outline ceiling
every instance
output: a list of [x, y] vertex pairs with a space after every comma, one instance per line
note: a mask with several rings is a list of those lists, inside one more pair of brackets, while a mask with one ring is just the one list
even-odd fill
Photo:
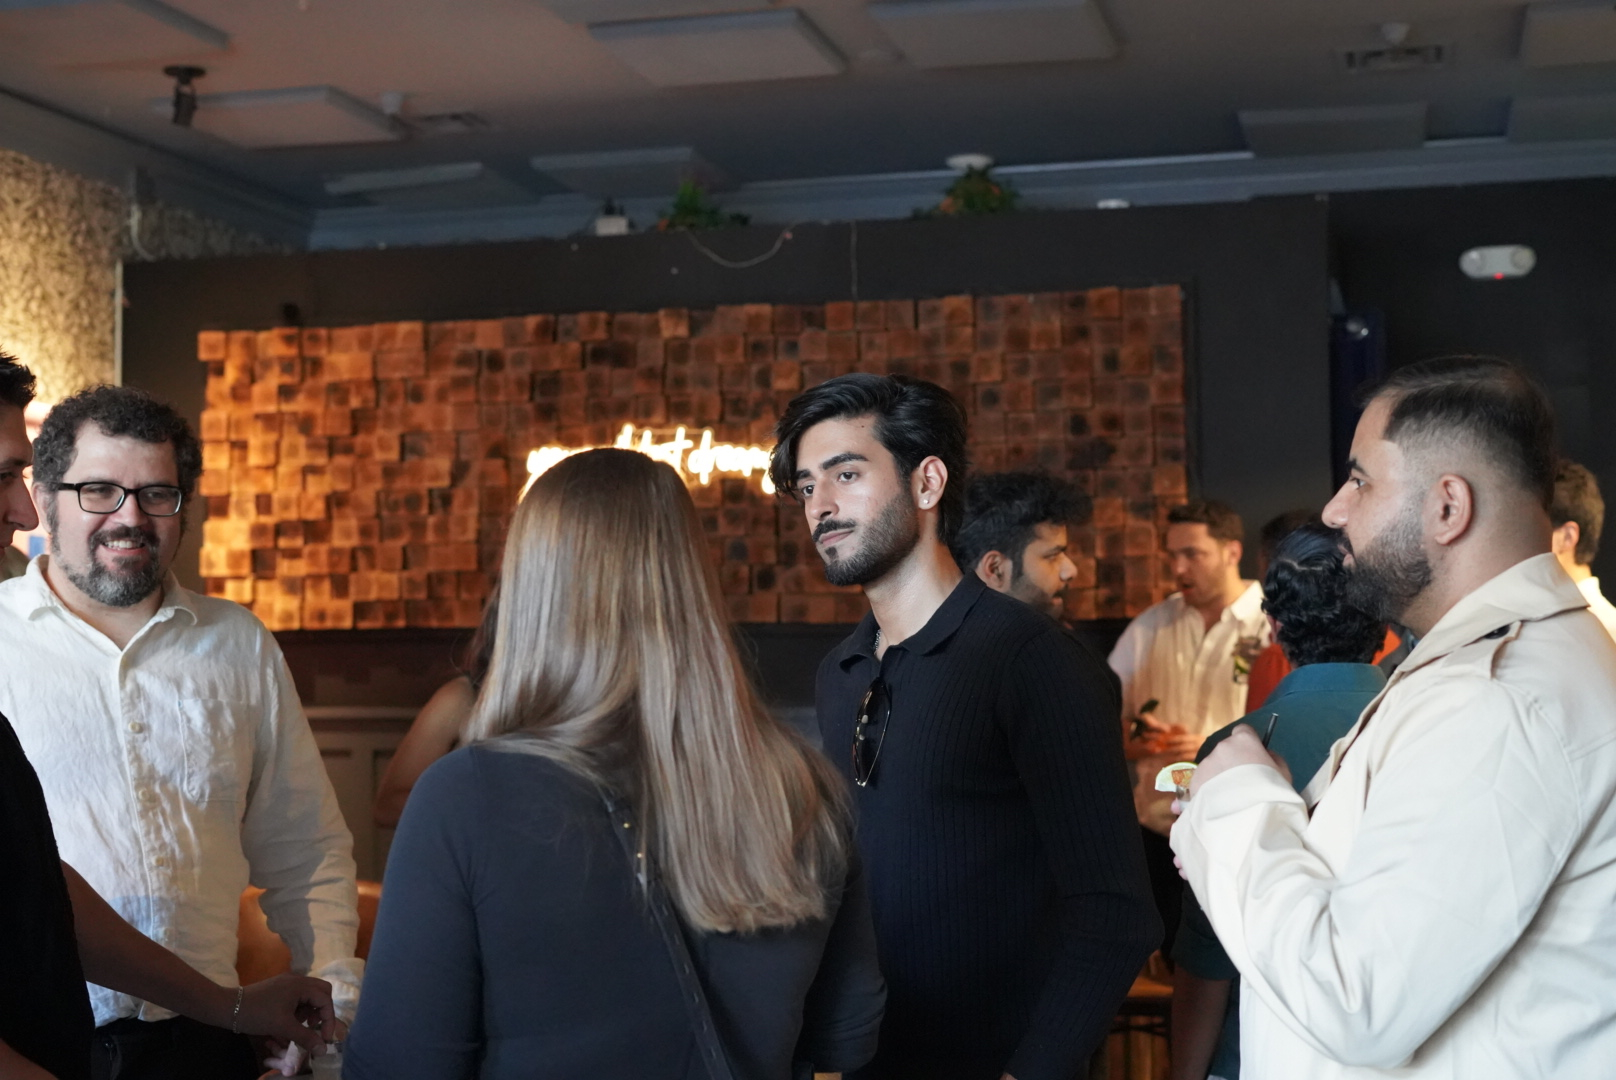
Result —
[[[1508, 140], [1516, 110], [1516, 139], [1616, 139], [1616, 11], [1610, 3], [1527, 6], [1503, 0], [913, 0], [903, 4], [829, 0], [763, 5], [746, 0], [439, 0], [0, 0], [0, 90], [310, 210], [408, 203], [408, 175], [369, 193], [352, 175], [444, 165], [421, 174], [465, 205], [518, 205], [579, 188], [566, 172], [539, 172], [531, 159], [650, 150], [669, 188], [684, 165], [721, 186], [938, 169], [949, 154], [980, 151], [1009, 166], [1255, 151], [1259, 156], [1400, 148], [1450, 140]], [[1415, 70], [1350, 71], [1345, 52], [1437, 45], [1443, 62]], [[167, 63], [205, 67], [195, 128], [169, 123]], [[713, 36], [682, 37], [685, 21], [649, 26], [625, 18], [707, 12]], [[912, 14], [960, 16], [931, 37], [914, 29]], [[986, 56], [990, 63], [950, 67], [1003, 26]], [[1049, 59], [1048, 42], [1071, 33], [1076, 60]]]

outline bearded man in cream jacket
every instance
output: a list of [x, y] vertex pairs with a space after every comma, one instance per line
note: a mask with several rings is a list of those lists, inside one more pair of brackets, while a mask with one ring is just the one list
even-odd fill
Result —
[[1370, 401], [1353, 440], [1350, 478], [1323, 512], [1326, 523], [1345, 530], [1356, 605], [1412, 629], [1420, 641], [1300, 797], [1250, 729], [1225, 740], [1200, 767], [1171, 839], [1182, 868], [1242, 977], [1242, 1074], [1256, 1080], [1325, 1080], [1388, 1077], [1453, 1080], [1609, 1076], [1616, 1059], [1616, 718], [1616, 648], [1550, 551], [1548, 507], [1556, 468], [1552, 416], [1545, 397], [1520, 371], [1499, 361], [1468, 358], [1425, 362], [1397, 371]]

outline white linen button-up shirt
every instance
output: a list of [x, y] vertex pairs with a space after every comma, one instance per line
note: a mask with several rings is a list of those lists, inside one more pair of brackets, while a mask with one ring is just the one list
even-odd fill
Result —
[[1597, 577], [1588, 577], [1579, 582], [1578, 586], [1588, 603], [1589, 610], [1600, 622], [1612, 637], [1616, 639], [1616, 607], [1602, 594]]
[[1141, 706], [1154, 698], [1158, 703], [1152, 718], [1204, 737], [1245, 715], [1246, 688], [1252, 659], [1269, 643], [1270, 629], [1262, 609], [1261, 587], [1253, 581], [1209, 629], [1199, 613], [1176, 592], [1137, 616], [1124, 631], [1110, 655], [1109, 663], [1123, 684], [1123, 717], [1136, 717]]
[[1238, 766], [1204, 784], [1172, 832], [1172, 845], [1242, 980], [1242, 1074], [1253, 1080], [1356, 1080], [1373, 1077], [1455, 1080], [1611, 1076], [1616, 1061], [1616, 649], [1552, 554], [1521, 561], [1459, 602], [1426, 634], [1300, 797], [1275, 770], [1259, 765]]
[[[284, 660], [264, 625], [238, 604], [191, 593], [169, 576], [161, 609], [122, 649], [64, 607], [42, 575], [47, 556], [38, 557], [22, 577], [0, 583], [0, 710], [9, 718], [44, 789], [60, 854], [131, 924], [219, 984], [235, 986], [239, 897], [250, 881], [266, 890], [260, 901], [270, 926], [288, 944], [294, 970], [329, 979], [344, 1019], [352, 1018], [364, 965], [354, 957], [358, 922], [352, 842]], [[96, 1025], [129, 1016], [158, 1021], [173, 1013], [91, 984]]]

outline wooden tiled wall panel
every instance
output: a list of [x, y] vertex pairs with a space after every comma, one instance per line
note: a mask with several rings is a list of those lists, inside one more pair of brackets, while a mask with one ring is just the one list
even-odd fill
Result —
[[[857, 370], [915, 375], [948, 386], [970, 411], [973, 471], [1039, 467], [1073, 478], [1093, 497], [1093, 516], [1072, 535], [1079, 575], [1066, 600], [1072, 618], [1135, 615], [1168, 591], [1159, 551], [1166, 510], [1187, 495], [1181, 289], [1168, 287], [797, 306], [760, 304], [644, 313], [587, 312], [479, 321], [201, 333], [197, 354], [208, 370], [201, 494], [208, 503], [200, 568], [210, 593], [249, 605], [273, 629], [473, 626], [495, 574], [511, 510], [525, 480], [526, 452], [539, 445], [609, 445], [626, 423], [669, 437], [675, 425], [714, 429], [716, 442], [767, 445], [774, 420], [793, 395], [832, 376]], [[866, 604], [858, 590], [827, 585], [798, 506], [763, 494], [756, 479], [716, 478], [691, 487], [735, 618], [751, 622], [843, 622], [861, 618]]]

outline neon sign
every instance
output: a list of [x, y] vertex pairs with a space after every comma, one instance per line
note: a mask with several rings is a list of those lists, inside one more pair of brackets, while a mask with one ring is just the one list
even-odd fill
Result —
[[[634, 450], [668, 464], [687, 479], [694, 478], [704, 485], [709, 484], [714, 474], [742, 476], [749, 479], [755, 471], [760, 474], [763, 493], [771, 494], [776, 490], [768, 475], [770, 453], [762, 447], [715, 443], [712, 429], [703, 429], [698, 441], [690, 439], [684, 426], [677, 427], [671, 440], [656, 443], [651, 429], [637, 430], [633, 424], [625, 424], [613, 444], [613, 448]], [[555, 446], [544, 446], [530, 451], [526, 464], [529, 477], [521, 492], [524, 496], [536, 478], [566, 458], [596, 447], [571, 448]]]

